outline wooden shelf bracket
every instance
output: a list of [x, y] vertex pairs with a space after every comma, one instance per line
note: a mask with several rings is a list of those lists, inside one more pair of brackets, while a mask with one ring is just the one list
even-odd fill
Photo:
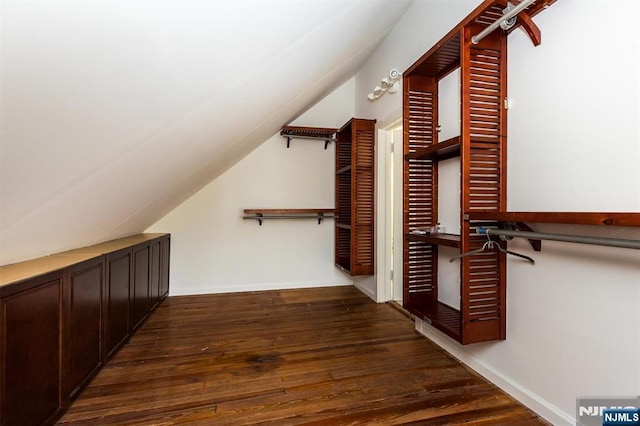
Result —
[[319, 225], [325, 219], [334, 217], [334, 209], [245, 209], [244, 212], [243, 220], [257, 220], [260, 226], [262, 226], [263, 221], [267, 219], [317, 219]]

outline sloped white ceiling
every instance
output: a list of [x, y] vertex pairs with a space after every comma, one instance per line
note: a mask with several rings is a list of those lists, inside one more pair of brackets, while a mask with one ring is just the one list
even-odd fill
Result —
[[3, 0], [1, 4], [2, 30], [1, 38], [0, 265], [133, 233], [141, 232], [354, 74], [406, 10], [412, 0]]

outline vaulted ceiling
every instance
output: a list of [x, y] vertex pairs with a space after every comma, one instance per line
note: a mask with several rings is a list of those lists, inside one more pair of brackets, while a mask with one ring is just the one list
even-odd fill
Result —
[[355, 73], [407, 9], [412, 0], [5, 0], [1, 2], [2, 35], [1, 45], [0, 162], [0, 264], [122, 236], [144, 230], [350, 77]]

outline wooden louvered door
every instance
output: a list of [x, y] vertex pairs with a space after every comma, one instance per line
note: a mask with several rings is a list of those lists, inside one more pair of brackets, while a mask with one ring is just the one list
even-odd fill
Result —
[[336, 198], [335, 239], [335, 264], [351, 275], [372, 275], [374, 270], [374, 240], [375, 224], [374, 219], [375, 193], [374, 174], [375, 156], [375, 120], [370, 120], [353, 118], [337, 132], [336, 153], [336, 169], [335, 194]]
[[[461, 53], [462, 114], [462, 146], [461, 153], [462, 195], [461, 206], [463, 214], [479, 210], [506, 211], [506, 110], [504, 104], [506, 97], [506, 37], [496, 31], [477, 44], [471, 43], [471, 37], [485, 27], [470, 25], [464, 28], [464, 43]], [[505, 255], [497, 251], [488, 251], [480, 255], [462, 258], [461, 273], [462, 344], [506, 338], [506, 284]], [[467, 252], [481, 247], [488, 238], [475, 232], [476, 226], [496, 226], [495, 223], [463, 221], [461, 228], [461, 252]]]

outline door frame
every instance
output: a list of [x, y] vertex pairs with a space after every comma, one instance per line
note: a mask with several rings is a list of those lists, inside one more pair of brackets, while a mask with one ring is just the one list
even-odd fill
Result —
[[403, 255], [402, 244], [402, 170], [403, 166], [402, 155], [403, 151], [402, 134], [402, 121], [400, 117], [384, 128], [378, 130], [377, 138], [378, 143], [376, 171], [377, 175], [376, 214], [377, 229], [376, 234], [377, 243], [376, 248], [376, 301], [380, 303], [394, 300], [402, 302]]

